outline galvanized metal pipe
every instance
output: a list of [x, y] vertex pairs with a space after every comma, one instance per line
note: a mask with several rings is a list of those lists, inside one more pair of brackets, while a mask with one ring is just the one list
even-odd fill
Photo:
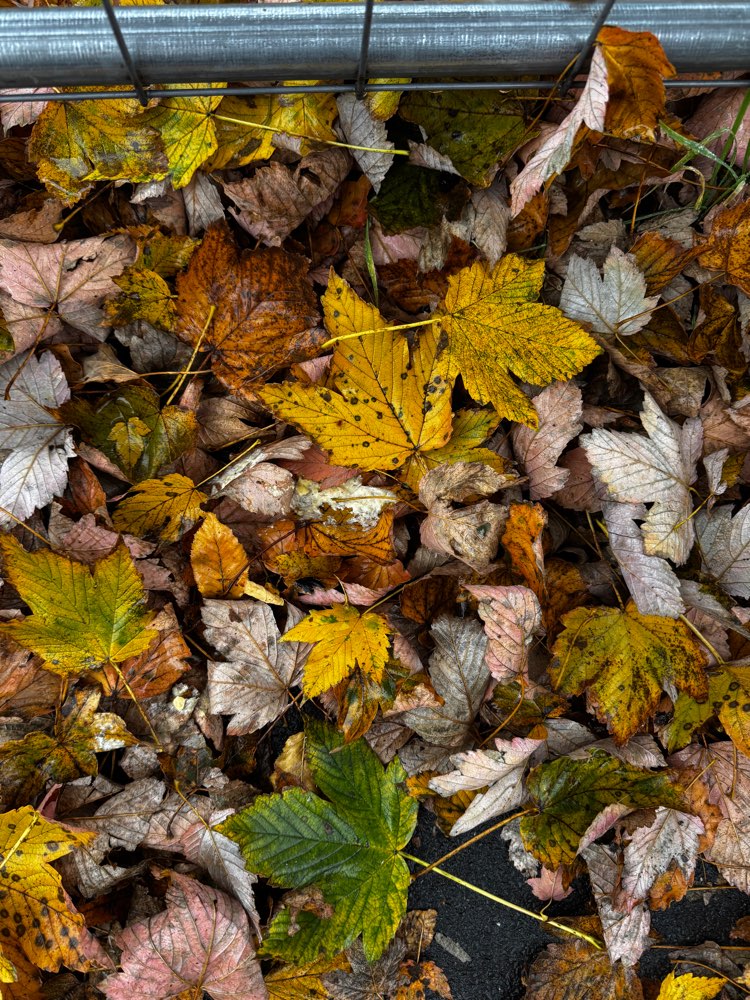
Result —
[[[204, 6], [118, 7], [117, 13], [128, 47], [145, 84], [253, 80], [324, 80], [355, 77], [359, 53], [364, 7], [362, 3], [283, 3]], [[384, 2], [376, 4], [367, 66], [370, 76], [444, 77], [453, 75], [506, 76], [522, 73], [560, 73], [582, 47], [599, 6], [587, 0], [516, 0], [509, 2]], [[126, 68], [102, 7], [0, 9], [0, 83], [1, 87], [117, 85], [130, 83]], [[750, 4], [745, 0], [619, 0], [609, 21], [630, 30], [650, 30], [658, 35], [669, 57], [682, 72], [750, 69]]]

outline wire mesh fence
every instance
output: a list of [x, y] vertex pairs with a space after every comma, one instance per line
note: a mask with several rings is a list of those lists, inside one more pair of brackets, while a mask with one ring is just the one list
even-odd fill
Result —
[[114, 7], [112, 0], [103, 0], [103, 7], [0, 9], [0, 101], [83, 100], [134, 97], [143, 103], [170, 93], [169, 87], [179, 84], [181, 96], [354, 92], [391, 90], [398, 79], [398, 90], [459, 90], [466, 89], [563, 90], [584, 69], [598, 30], [608, 20], [630, 30], [655, 31], [682, 77], [665, 82], [672, 87], [744, 87], [744, 71], [750, 71], [750, 6], [742, 0], [677, 3], [673, 0], [588, 3], [584, 0], [522, 0], [478, 3], [432, 2], [245, 4], [218, 6]]

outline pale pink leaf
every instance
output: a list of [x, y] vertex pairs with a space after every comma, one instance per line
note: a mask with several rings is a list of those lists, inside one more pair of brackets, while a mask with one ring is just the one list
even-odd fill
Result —
[[644, 904], [636, 904], [629, 910], [624, 910], [616, 906], [614, 900], [619, 874], [619, 867], [613, 850], [600, 844], [593, 844], [581, 853], [588, 867], [593, 892], [600, 918], [605, 942], [612, 962], [620, 960], [627, 966], [634, 966], [649, 944], [650, 914]]
[[451, 829], [450, 836], [456, 836], [467, 832], [484, 822], [520, 806], [525, 798], [524, 777], [532, 758], [538, 763], [539, 749], [544, 750], [544, 741], [528, 739], [515, 738], [511, 740], [495, 739], [496, 750], [478, 750], [451, 756], [451, 764], [457, 769], [430, 780], [429, 787], [443, 796], [450, 796], [461, 790], [474, 790], [488, 786], [487, 791], [476, 795], [464, 813]]
[[724, 591], [732, 596], [750, 598], [750, 504], [746, 504], [733, 516], [730, 506], [715, 507], [711, 512], [700, 511], [695, 518], [697, 536], [704, 568]]
[[650, 890], [657, 878], [669, 871], [674, 863], [678, 865], [688, 881], [692, 878], [698, 854], [700, 838], [706, 830], [700, 817], [658, 806], [654, 822], [649, 826], [635, 828], [624, 848], [624, 865], [621, 878], [622, 884], [622, 901], [628, 910], [638, 903], [647, 899]]
[[198, 996], [204, 991], [213, 1000], [266, 1000], [267, 993], [254, 949], [247, 917], [239, 902], [223, 893], [172, 871], [166, 897], [167, 909], [156, 916], [126, 928], [114, 938], [122, 951], [121, 963], [122, 971], [107, 978], [99, 987], [110, 1000], [163, 1000], [184, 995], [188, 989]]
[[580, 390], [573, 382], [555, 382], [540, 393], [531, 401], [539, 419], [539, 427], [536, 431], [525, 425], [515, 424], [512, 431], [512, 441], [515, 455], [529, 481], [530, 498], [534, 501], [550, 497], [563, 487], [569, 476], [569, 470], [560, 467], [556, 464], [564, 448], [581, 430], [582, 395]]
[[136, 259], [136, 246], [128, 235], [116, 235], [111, 237], [97, 237], [49, 245], [0, 240], [0, 304], [17, 353], [61, 332], [63, 322], [100, 340], [105, 340], [106, 330], [102, 325], [104, 318], [101, 306], [106, 297], [117, 294], [119, 290], [112, 279]]
[[564, 888], [562, 870], [552, 871], [542, 866], [539, 876], [528, 878], [526, 881], [535, 897], [544, 901], [560, 901], [568, 897], [573, 892], [572, 887]]
[[435, 707], [420, 707], [404, 712], [401, 719], [427, 741], [440, 747], [455, 748], [464, 745], [491, 679], [485, 661], [487, 640], [478, 621], [441, 616], [433, 623], [430, 634], [435, 643], [435, 649], [430, 659], [429, 672], [434, 689], [445, 703]]
[[635, 334], [647, 324], [659, 297], [646, 297], [646, 280], [632, 257], [613, 246], [604, 264], [602, 278], [596, 265], [591, 259], [574, 255], [570, 261], [559, 304], [561, 311], [569, 318], [589, 325], [593, 331], [615, 337]]
[[[202, 612], [206, 640], [226, 658], [221, 661], [208, 661], [208, 693], [211, 713], [231, 715], [227, 728], [228, 735], [242, 735], [256, 731], [279, 717], [288, 706], [290, 688], [300, 682], [302, 668], [311, 647], [305, 643], [280, 643], [281, 636], [270, 607], [262, 602], [206, 600]], [[304, 616], [287, 604], [288, 630]]]
[[659, 556], [646, 554], [643, 535], [635, 520], [645, 521], [648, 515], [644, 504], [605, 503], [602, 508], [607, 529], [610, 547], [620, 566], [626, 585], [641, 614], [676, 618], [686, 610], [680, 592], [680, 582], [668, 562]]
[[189, 861], [202, 867], [216, 885], [238, 899], [257, 929], [259, 920], [254, 900], [253, 887], [258, 878], [246, 869], [238, 844], [213, 829], [235, 811], [229, 808], [218, 808], [205, 796], [192, 795], [188, 800], [173, 793], [166, 799], [161, 808], [151, 819], [147, 836], [143, 842], [145, 846], [180, 853]]
[[603, 131], [606, 107], [609, 94], [606, 63], [601, 49], [597, 47], [594, 51], [587, 80], [575, 107], [553, 133], [544, 141], [511, 184], [511, 211], [513, 216], [517, 215], [531, 199], [553, 175], [561, 173], [566, 167], [572, 155], [573, 145], [579, 129], [584, 124], [594, 131]]
[[479, 600], [478, 610], [488, 638], [487, 665], [493, 677], [502, 682], [514, 681], [524, 678], [528, 684], [528, 652], [534, 638], [541, 628], [542, 617], [539, 602], [531, 589], [521, 586], [484, 586], [466, 585], [466, 589]]

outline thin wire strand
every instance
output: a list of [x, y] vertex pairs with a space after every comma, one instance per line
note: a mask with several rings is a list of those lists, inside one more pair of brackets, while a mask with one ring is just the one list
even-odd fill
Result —
[[134, 61], [128, 47], [115, 13], [111, 0], [103, 0], [103, 4], [114, 36], [138, 100], [143, 107], [147, 106], [149, 100]]
[[[556, 80], [532, 81], [495, 80], [491, 81], [422, 81], [399, 84], [368, 84], [367, 93], [390, 92], [430, 92], [476, 90], [529, 91], [544, 91], [556, 89]], [[339, 84], [281, 85], [270, 86], [180, 87], [179, 97], [276, 95], [300, 94], [355, 93], [355, 83], [340, 83]], [[5, 91], [0, 94], [0, 103], [28, 103], [50, 101], [116, 100], [139, 99], [138, 91], [121, 90], [39, 91], [33, 93]], [[685, 79], [664, 81], [664, 86], [671, 89], [750, 88], [750, 79]], [[148, 99], [175, 97], [174, 89], [150, 87], [144, 91]]]
[[560, 90], [560, 96], [565, 96], [586, 62], [595, 43], [598, 33], [606, 21], [616, 0], [605, 0], [604, 5], [593, 24], [589, 35], [575, 62], [562, 80]]
[[354, 88], [355, 94], [358, 100], [364, 99], [366, 91], [367, 81], [367, 71], [371, 31], [374, 7], [374, 0], [366, 0], [366, 3], [363, 20], [363, 26], [359, 58], [356, 78]]

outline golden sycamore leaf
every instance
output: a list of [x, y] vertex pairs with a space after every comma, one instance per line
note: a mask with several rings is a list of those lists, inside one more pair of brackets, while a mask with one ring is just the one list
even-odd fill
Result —
[[300, 427], [331, 453], [335, 464], [393, 472], [403, 467], [402, 476], [414, 488], [427, 469], [424, 453], [445, 446], [451, 437], [452, 418], [447, 363], [438, 353], [435, 335], [431, 329], [421, 334], [416, 348], [411, 352], [406, 338], [385, 328], [388, 324], [378, 310], [364, 302], [342, 278], [331, 272], [328, 288], [323, 298], [326, 326], [334, 337], [370, 330], [379, 331], [339, 342], [333, 356], [330, 387], [290, 383], [266, 386], [259, 395], [277, 416]]
[[[216, 131], [212, 115], [222, 100], [222, 96], [178, 97], [180, 87], [175, 87], [176, 95], [161, 100], [156, 107], [148, 110], [144, 117], [147, 124], [159, 132], [166, 154], [173, 187], [177, 189], [187, 185], [196, 171], [218, 147]], [[209, 86], [224, 86], [218, 83]]]
[[86, 928], [83, 916], [75, 911], [62, 886], [60, 874], [51, 866], [51, 862], [92, 841], [96, 834], [88, 832], [72, 832], [60, 825], [49, 822], [30, 806], [0, 814], [0, 934], [13, 940], [30, 961], [45, 971], [56, 972], [62, 963], [70, 968], [86, 971], [94, 964], [106, 965], [108, 960]]
[[662, 983], [657, 1000], [713, 1000], [721, 991], [727, 981], [722, 977], [709, 977], [695, 976], [690, 973], [678, 976], [672, 971]]
[[198, 588], [203, 597], [229, 599], [238, 598], [243, 595], [248, 576], [248, 558], [241, 544], [231, 529], [218, 520], [214, 514], [209, 513], [196, 533], [191, 548], [191, 564]]
[[307, 617], [284, 635], [281, 641], [296, 641], [316, 643], [304, 667], [303, 691], [306, 697], [311, 698], [327, 690], [351, 675], [356, 667], [372, 681], [381, 682], [384, 676], [392, 630], [384, 618], [374, 613], [360, 614], [350, 605], [339, 605], [329, 609], [310, 612]]
[[552, 649], [556, 658], [549, 670], [554, 688], [569, 694], [580, 694], [587, 689], [589, 703], [599, 719], [606, 724], [618, 743], [625, 743], [655, 712], [664, 686], [673, 686], [697, 699], [705, 699], [709, 691], [705, 671], [706, 657], [685, 624], [671, 618], [641, 615], [630, 601], [624, 611], [614, 608], [577, 608], [561, 618], [564, 628]]
[[664, 115], [666, 94], [663, 79], [674, 76], [676, 71], [667, 58], [657, 38], [649, 32], [631, 32], [618, 27], [603, 27], [596, 38], [606, 63], [609, 94], [605, 120], [606, 131], [622, 138], [655, 141], [655, 131], [660, 118]]
[[600, 353], [600, 348], [579, 324], [566, 318], [558, 308], [536, 302], [544, 279], [544, 261], [528, 261], [516, 254], [508, 254], [492, 269], [479, 261], [448, 277], [448, 288], [442, 307], [442, 325], [447, 334], [453, 375], [459, 372], [469, 393], [479, 402], [492, 404], [500, 416], [534, 427], [538, 427], [538, 417], [531, 402], [511, 378], [511, 374], [532, 384], [545, 386], [556, 380], [566, 380], [577, 374]]
[[155, 615], [146, 609], [143, 584], [126, 546], [121, 542], [111, 554], [96, 562], [92, 568], [45, 549], [30, 554], [13, 537], [5, 536], [0, 541], [5, 576], [18, 592], [33, 613], [29, 616], [0, 625], [0, 632], [41, 657], [46, 668], [63, 676], [95, 669], [109, 663], [118, 664], [143, 652], [157, 636], [156, 631], [147, 627]]
[[123, 291], [116, 297], [105, 302], [104, 309], [106, 317], [110, 324], [117, 327], [124, 326], [137, 320], [143, 320], [159, 328], [171, 331], [175, 325], [176, 311], [170, 287], [161, 275], [152, 270], [141, 267], [128, 267], [122, 274], [113, 278], [114, 283]]
[[172, 473], [160, 479], [147, 479], [133, 488], [132, 495], [120, 503], [113, 515], [113, 525], [118, 531], [131, 533], [141, 537], [151, 534], [158, 534], [164, 541], [175, 541], [188, 529], [201, 514], [201, 505], [208, 499], [207, 495], [198, 490], [192, 480], [180, 474]]

